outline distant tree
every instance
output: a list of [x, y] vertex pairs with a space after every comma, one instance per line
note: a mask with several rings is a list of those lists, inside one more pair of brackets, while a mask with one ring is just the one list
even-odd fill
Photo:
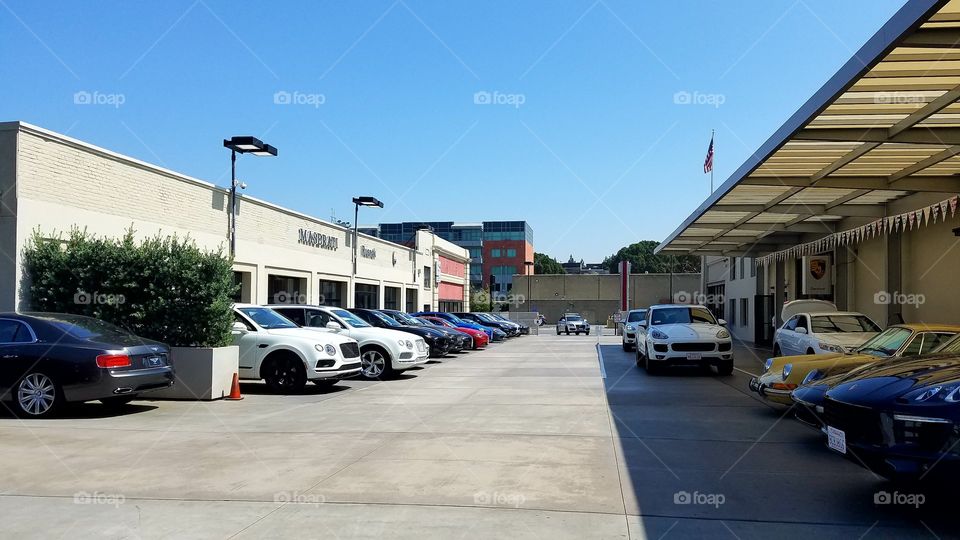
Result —
[[561, 264], [555, 259], [543, 253], [534, 253], [534, 274], [566, 274]]
[[659, 242], [651, 240], [644, 240], [619, 249], [616, 253], [605, 258], [602, 263], [614, 274], [619, 273], [619, 262], [626, 260], [631, 262], [631, 273], [666, 273], [671, 271], [675, 273], [693, 273], [700, 272], [700, 257], [690, 255], [676, 255], [654, 254], [654, 250]]

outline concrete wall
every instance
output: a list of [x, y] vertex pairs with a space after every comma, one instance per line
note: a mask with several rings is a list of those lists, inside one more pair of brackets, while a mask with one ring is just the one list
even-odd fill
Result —
[[[620, 308], [619, 275], [562, 274], [552, 275], [514, 276], [511, 311], [540, 311], [550, 323], [556, 320], [566, 311], [576, 311], [595, 323], [602, 323]], [[673, 274], [672, 295], [670, 274], [635, 274], [630, 276], [630, 307], [643, 307], [658, 303], [671, 302], [671, 296], [683, 291], [692, 298], [699, 294], [700, 278], [699, 274]]]

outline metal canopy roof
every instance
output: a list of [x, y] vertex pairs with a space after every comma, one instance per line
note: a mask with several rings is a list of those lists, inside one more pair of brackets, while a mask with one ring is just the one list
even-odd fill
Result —
[[957, 193], [960, 189], [960, 56], [960, 0], [909, 0], [861, 49], [657, 248], [656, 252], [725, 255], [759, 255], [797, 244], [802, 234], [830, 234], [840, 220], [850, 217], [874, 218], [885, 216], [885, 203], [918, 192]]

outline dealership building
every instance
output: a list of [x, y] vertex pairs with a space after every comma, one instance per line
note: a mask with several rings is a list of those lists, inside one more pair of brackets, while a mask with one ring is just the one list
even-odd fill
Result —
[[704, 288], [745, 340], [769, 342], [774, 324], [780, 325], [781, 303], [798, 298], [827, 299], [842, 309], [862, 312], [882, 325], [904, 322], [960, 323], [960, 292], [956, 273], [960, 267], [960, 216], [956, 216], [960, 187], [960, 27], [960, 1], [920, 0], [908, 2], [821, 88], [804, 104], [656, 249], [658, 253], [705, 255]]
[[[137, 238], [167, 235], [189, 236], [201, 249], [227, 252], [230, 190], [22, 122], [6, 122], [0, 126], [0, 310], [29, 309], [28, 300], [23, 294], [22, 250], [36, 231], [49, 238], [67, 234], [74, 226], [99, 236], [120, 237], [132, 226]], [[236, 245], [233, 267], [236, 282], [240, 285], [236, 301], [261, 304], [290, 302], [351, 307], [387, 308], [409, 310], [469, 310], [470, 252], [425, 230], [416, 231], [406, 246], [360, 233], [354, 274], [353, 230], [244, 195], [237, 204]]]

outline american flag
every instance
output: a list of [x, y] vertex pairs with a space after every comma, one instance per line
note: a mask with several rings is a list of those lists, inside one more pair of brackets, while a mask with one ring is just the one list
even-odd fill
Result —
[[703, 168], [705, 174], [706, 173], [711, 172], [713, 169], [714, 143], [713, 136], [711, 139], [706, 156]]

